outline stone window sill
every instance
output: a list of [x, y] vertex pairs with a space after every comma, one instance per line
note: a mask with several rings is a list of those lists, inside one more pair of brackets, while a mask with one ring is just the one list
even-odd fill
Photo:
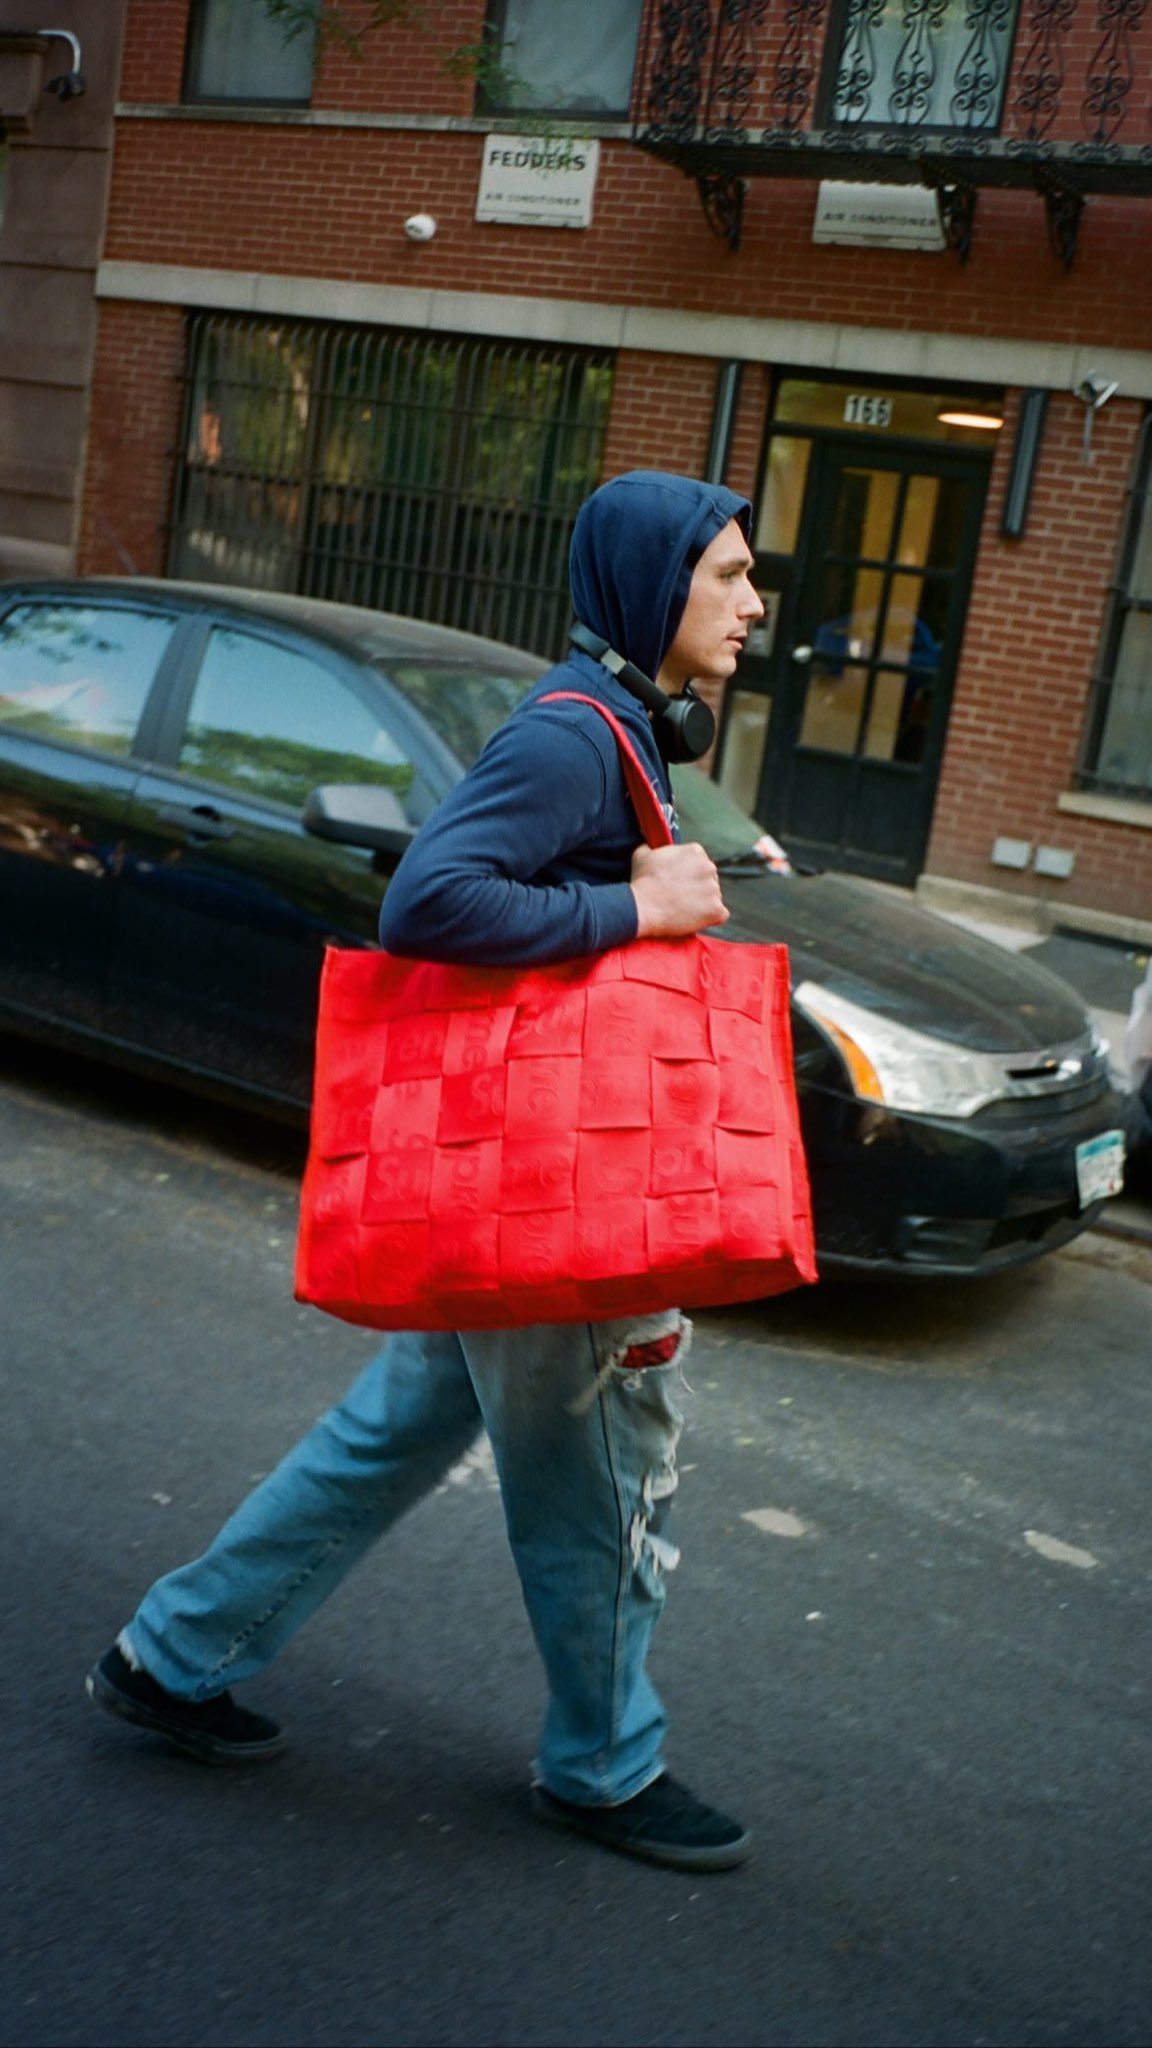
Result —
[[1136, 827], [1152, 831], [1152, 800], [1144, 801], [1070, 790], [1057, 796], [1057, 807], [1060, 811], [1108, 822]]
[[[378, 113], [350, 109], [302, 107], [294, 104], [218, 102], [144, 103], [120, 102], [115, 109], [118, 118], [167, 121], [269, 124], [309, 127], [338, 127], [484, 134], [516, 130], [515, 115], [470, 116], [427, 113]], [[630, 140], [633, 131], [630, 121], [558, 118], [548, 124], [551, 132]]]

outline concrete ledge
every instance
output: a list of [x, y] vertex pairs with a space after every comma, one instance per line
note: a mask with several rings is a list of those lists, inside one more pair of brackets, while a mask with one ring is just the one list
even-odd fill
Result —
[[1144, 802], [1134, 799], [1084, 792], [1072, 791], [1057, 795], [1057, 808], [1062, 812], [1130, 826], [1152, 831], [1152, 801]]
[[1090, 369], [1118, 380], [1126, 396], [1152, 398], [1152, 351], [1121, 351], [848, 325], [837, 322], [765, 318], [576, 298], [490, 293], [112, 259], [104, 259], [97, 272], [97, 298], [236, 311], [263, 316], [313, 318], [574, 344], [831, 369], [853, 374], [885, 374], [1072, 389]]
[[72, 577], [75, 573], [75, 550], [65, 545], [36, 541], [0, 533], [0, 577], [11, 581], [30, 577]]
[[915, 884], [915, 896], [926, 908], [946, 914], [966, 915], [990, 923], [1035, 931], [1037, 938], [1049, 937], [1057, 928], [1120, 941], [1141, 948], [1152, 948], [1152, 919], [1135, 918], [1061, 900], [1044, 899], [924, 873]]

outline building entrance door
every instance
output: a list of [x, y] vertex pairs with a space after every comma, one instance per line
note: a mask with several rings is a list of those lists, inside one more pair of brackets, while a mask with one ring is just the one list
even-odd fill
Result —
[[771, 664], [772, 713], [756, 809], [759, 815], [798, 857], [899, 883], [913, 883], [923, 865], [988, 477], [987, 459], [957, 450], [877, 448], [859, 437], [826, 436], [813, 447], [799, 536], [793, 603], [785, 606]]

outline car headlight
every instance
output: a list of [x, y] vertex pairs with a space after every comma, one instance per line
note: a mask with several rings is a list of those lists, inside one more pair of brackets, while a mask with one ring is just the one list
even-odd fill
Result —
[[964, 1118], [1008, 1092], [1003, 1066], [990, 1056], [973, 1052], [889, 1020], [813, 982], [804, 982], [794, 992], [793, 1001], [832, 1040], [844, 1061], [856, 1095], [891, 1109]]

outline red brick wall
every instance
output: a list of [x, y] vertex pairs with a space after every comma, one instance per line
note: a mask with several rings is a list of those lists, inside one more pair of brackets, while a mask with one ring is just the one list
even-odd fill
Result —
[[[1146, 347], [1150, 306], [1147, 202], [1094, 198], [1086, 206], [1075, 267], [1068, 274], [1048, 249], [1042, 204], [1034, 194], [986, 191], [979, 198], [973, 255], [965, 267], [952, 255], [815, 247], [810, 242], [816, 187], [809, 181], [753, 180], [748, 189], [742, 250], [735, 254], [708, 229], [691, 181], [620, 140], [604, 141], [592, 228], [573, 232], [477, 224], [472, 217], [483, 146], [479, 133], [342, 129], [205, 119], [120, 123], [107, 252], [114, 257], [417, 284], [437, 289], [478, 289], [890, 327]], [[321, 59], [313, 105], [317, 108], [458, 115], [472, 112], [473, 87], [445, 76], [443, 60], [450, 47], [478, 40], [485, 0], [428, 0], [429, 29], [392, 28], [367, 37], [360, 62], [332, 46]], [[177, 102], [183, 65], [185, 0], [130, 0], [122, 96], [129, 101]], [[402, 220], [415, 209], [433, 211], [441, 226], [435, 243], [416, 249], [402, 235]]]
[[[1052, 394], [1025, 535], [1016, 541], [1001, 539], [998, 530], [1017, 408], [1013, 400], [995, 458], [927, 864], [928, 872], [1059, 900], [1066, 897], [1130, 915], [1152, 913], [1152, 838], [1147, 831], [1060, 812], [1055, 799], [1073, 788], [1108, 587], [1115, 573], [1125, 498], [1143, 407], [1116, 397], [1095, 420], [1091, 464], [1083, 461], [1083, 407], [1070, 395]], [[1069, 882], [991, 866], [992, 840], [1001, 835], [1074, 850], [1077, 869]]]
[[[987, 335], [1145, 347], [1149, 320], [1148, 203], [1100, 199], [1087, 206], [1075, 267], [1067, 273], [1048, 250], [1041, 202], [1028, 194], [981, 194], [973, 253], [966, 267], [953, 256], [812, 246], [815, 188], [809, 183], [756, 183], [749, 193], [743, 247], [735, 254], [709, 231], [689, 180], [620, 142], [604, 141], [592, 228], [574, 231], [475, 223], [473, 217], [483, 143], [480, 134], [322, 128], [243, 122], [126, 120], [119, 127], [106, 253], [114, 258], [410, 284], [441, 290], [479, 289], [747, 315]], [[440, 223], [435, 242], [416, 248], [403, 236], [403, 219], [414, 210], [431, 211]]]
[[164, 527], [169, 512], [174, 450], [179, 440], [185, 323], [180, 309], [115, 301], [101, 307], [94, 382], [95, 400], [89, 438], [79, 569], [84, 574], [162, 573], [166, 543]]
[[[482, 38], [486, 8], [485, 0], [429, 0], [423, 9], [415, 11], [412, 24], [366, 34], [359, 57], [333, 42], [323, 50], [317, 69], [312, 100], [313, 107], [404, 113], [428, 112], [469, 116], [473, 111], [475, 88], [471, 77], [454, 78], [445, 71], [445, 58], [457, 49], [477, 46]], [[351, 25], [368, 13], [367, 8], [350, 5], [344, 10]]]
[[710, 360], [631, 351], [618, 355], [601, 471], [605, 478], [633, 468], [656, 468], [699, 475], [705, 463], [711, 429], [717, 365]]
[[126, 102], [175, 103], [180, 99], [189, 0], [133, 0], [129, 0], [120, 86], [121, 99]]

